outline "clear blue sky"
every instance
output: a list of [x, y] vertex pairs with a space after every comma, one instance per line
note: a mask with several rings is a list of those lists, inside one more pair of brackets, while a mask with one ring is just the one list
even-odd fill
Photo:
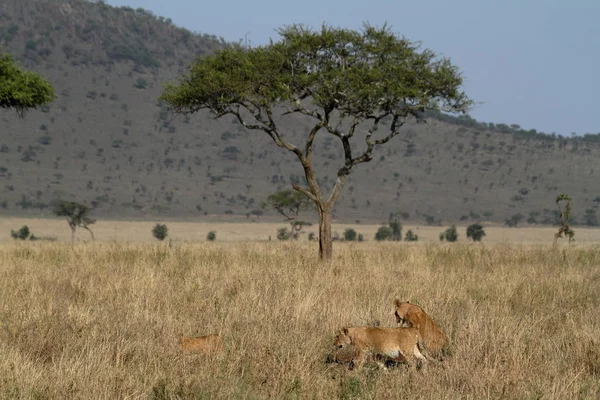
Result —
[[158, 15], [171, 18], [175, 24], [196, 32], [214, 34], [228, 41], [238, 41], [246, 35], [253, 45], [267, 44], [270, 37], [277, 41], [276, 28], [293, 23], [301, 23], [318, 29], [323, 22], [336, 27], [360, 29], [365, 20], [376, 26], [387, 22], [395, 32], [450, 58], [463, 70], [466, 91], [474, 100], [482, 103], [470, 114], [479, 121], [521, 125], [525, 129], [568, 135], [572, 132], [583, 133], [600, 133], [600, 104], [597, 96], [600, 90], [600, 0], [423, 0], [419, 1], [349, 0], [307, 0], [292, 2], [277, 0], [239, 0], [217, 1], [175, 0], [107, 0], [109, 5], [141, 7]]

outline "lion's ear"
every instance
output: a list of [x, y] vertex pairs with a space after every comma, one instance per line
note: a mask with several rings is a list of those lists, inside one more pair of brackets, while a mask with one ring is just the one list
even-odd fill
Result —
[[410, 300], [407, 300], [406, 303], [410, 304]]
[[399, 299], [395, 299], [394, 303], [396, 307], [399, 307], [401, 305], [401, 301]]
[[349, 328], [345, 327], [341, 329], [341, 333], [345, 335], [348, 335], [348, 329]]

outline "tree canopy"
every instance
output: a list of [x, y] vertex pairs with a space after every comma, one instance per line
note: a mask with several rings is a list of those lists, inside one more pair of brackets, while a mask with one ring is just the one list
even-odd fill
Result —
[[[427, 111], [466, 112], [473, 103], [461, 89], [462, 77], [457, 68], [449, 60], [406, 39], [398, 37], [386, 26], [379, 28], [366, 25], [359, 31], [322, 26], [320, 30], [313, 31], [300, 25], [292, 25], [278, 30], [282, 40], [263, 46], [249, 49], [231, 46], [196, 60], [178, 84], [167, 84], [161, 97], [178, 113], [191, 113], [206, 109], [216, 116], [233, 115], [246, 128], [265, 132], [279, 146], [295, 154], [304, 169], [307, 186], [293, 185], [294, 189], [304, 194], [314, 202], [319, 213], [319, 241], [321, 258], [331, 259], [331, 228], [332, 210], [353, 167], [371, 160], [375, 148], [386, 143], [400, 133], [400, 129], [408, 118], [424, 119]], [[312, 156], [315, 137], [323, 131], [339, 139], [344, 152], [344, 160], [337, 173], [337, 178], [329, 196], [324, 196], [316, 178]], [[303, 147], [292, 144], [276, 120], [290, 114], [300, 114], [312, 119], [314, 124], [309, 127]], [[350, 140], [356, 135], [364, 138], [364, 145], [358, 153], [355, 143]]]
[[59, 217], [65, 217], [72, 232], [72, 242], [74, 241], [76, 228], [80, 227], [87, 230], [91, 235], [93, 241], [95, 236], [89, 227], [97, 221], [88, 216], [92, 209], [87, 206], [76, 202], [59, 202], [54, 209], [54, 214]]
[[26, 110], [50, 103], [55, 97], [54, 90], [51, 84], [36, 73], [20, 69], [15, 63], [11, 55], [0, 53], [0, 108], [14, 109], [21, 117]]

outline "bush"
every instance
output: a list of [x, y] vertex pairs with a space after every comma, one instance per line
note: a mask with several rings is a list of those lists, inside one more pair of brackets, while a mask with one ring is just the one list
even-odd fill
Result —
[[[11, 230], [11, 237], [16, 240], [27, 240], [30, 236], [30, 231], [27, 225], [21, 227], [19, 231], [17, 231]], [[35, 236], [31, 235], [32, 239], [30, 240], [35, 240]]]
[[405, 241], [418, 241], [418, 235], [414, 234], [410, 228], [406, 233], [405, 237]]
[[474, 241], [481, 241], [482, 237], [486, 235], [482, 225], [478, 224], [473, 224], [468, 226], [466, 232], [467, 238], [471, 238]]
[[349, 228], [344, 231], [344, 240], [349, 241], [353, 241], [357, 240], [357, 233], [354, 229], [350, 228]]
[[146, 89], [148, 85], [146, 80], [143, 78], [138, 78], [134, 84], [133, 85], [134, 88], [141, 89]]
[[452, 225], [452, 226], [441, 233], [439, 237], [441, 241], [445, 240], [449, 242], [453, 242], [457, 241], [458, 237], [458, 234], [455, 225]]
[[358, 240], [359, 242], [363, 242], [364, 241], [364, 237], [363, 234], [358, 234]]
[[168, 233], [168, 229], [166, 225], [164, 224], [156, 224], [153, 229], [152, 232], [153, 236], [157, 239], [161, 241], [165, 239], [167, 237]]
[[207, 235], [207, 240], [210, 241], [215, 241], [216, 239], [216, 232], [214, 231], [210, 231]]
[[277, 234], [276, 236], [278, 240], [289, 240], [291, 236], [291, 234], [288, 229], [284, 227], [285, 228], [278, 228], [277, 230]]
[[310, 232], [308, 235], [308, 240], [311, 241], [316, 240], [316, 236], [314, 232]]
[[375, 240], [379, 241], [390, 240], [391, 240], [393, 233], [391, 228], [387, 226], [380, 226], [375, 235]]

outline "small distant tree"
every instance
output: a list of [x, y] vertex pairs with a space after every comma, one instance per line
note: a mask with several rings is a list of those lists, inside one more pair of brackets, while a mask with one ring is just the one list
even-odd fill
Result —
[[89, 231], [93, 241], [95, 236], [89, 226], [95, 223], [97, 221], [87, 215], [92, 211], [88, 206], [75, 202], [60, 202], [54, 209], [54, 214], [59, 217], [65, 217], [71, 230], [72, 236], [72, 244], [74, 241], [77, 227], [80, 227]]
[[402, 226], [398, 218], [398, 213], [391, 213], [389, 217], [389, 226], [392, 232], [391, 240], [396, 241], [401, 241], [402, 237]]
[[345, 241], [356, 241], [357, 239], [357, 233], [354, 229], [350, 228], [347, 228], [344, 232], [343, 236]]
[[278, 228], [277, 230], [277, 234], [276, 236], [278, 240], [289, 240], [291, 236], [291, 234], [288, 228], [284, 227], [282, 228]]
[[251, 211], [250, 214], [257, 217], [257, 220], [260, 216], [264, 215], [264, 211], [259, 209], [255, 209]]
[[375, 235], [375, 240], [380, 241], [391, 240], [393, 233], [391, 228], [387, 226], [382, 226], [380, 227], [379, 227]]
[[452, 225], [452, 226], [445, 230], [444, 232], [440, 233], [440, 239], [441, 241], [445, 240], [449, 242], [453, 242], [457, 241], [458, 237], [458, 234], [455, 225]]
[[15, 64], [11, 55], [0, 53], [0, 108], [14, 109], [20, 117], [24, 116], [25, 111], [48, 104], [55, 98], [54, 90], [51, 84], [37, 74], [32, 72], [22, 70]]
[[30, 235], [30, 231], [28, 227], [26, 225], [22, 227], [17, 231], [11, 230], [11, 237], [16, 240], [26, 240], [28, 239]]
[[163, 241], [168, 235], [168, 229], [166, 225], [164, 224], [159, 224], [157, 223], [152, 230], [152, 235], [157, 239], [161, 241]]
[[291, 231], [287, 238], [290, 239], [297, 239], [302, 230], [306, 226], [311, 226], [312, 224], [298, 219], [300, 211], [307, 210], [312, 207], [312, 202], [306, 195], [301, 192], [289, 189], [272, 194], [267, 198], [267, 202], [263, 204], [263, 208], [269, 206], [276, 210], [280, 214], [284, 217], [286, 221], [290, 223]]
[[486, 235], [482, 225], [478, 224], [473, 224], [468, 226], [466, 232], [467, 238], [471, 238], [474, 241], [481, 241], [484, 235], [485, 236]]
[[210, 231], [207, 235], [207, 240], [210, 241], [215, 241], [216, 239], [216, 232], [214, 231]]
[[405, 236], [405, 241], [418, 241], [418, 236], [409, 229], [406, 233]]
[[565, 194], [559, 194], [556, 198], [556, 203], [558, 207], [560, 214], [560, 226], [558, 231], [554, 237], [554, 243], [556, 243], [559, 238], [563, 237], [563, 233], [568, 239], [569, 243], [575, 240], [574, 237], [575, 233], [568, 224], [568, 222], [571, 218], [571, 197]]

